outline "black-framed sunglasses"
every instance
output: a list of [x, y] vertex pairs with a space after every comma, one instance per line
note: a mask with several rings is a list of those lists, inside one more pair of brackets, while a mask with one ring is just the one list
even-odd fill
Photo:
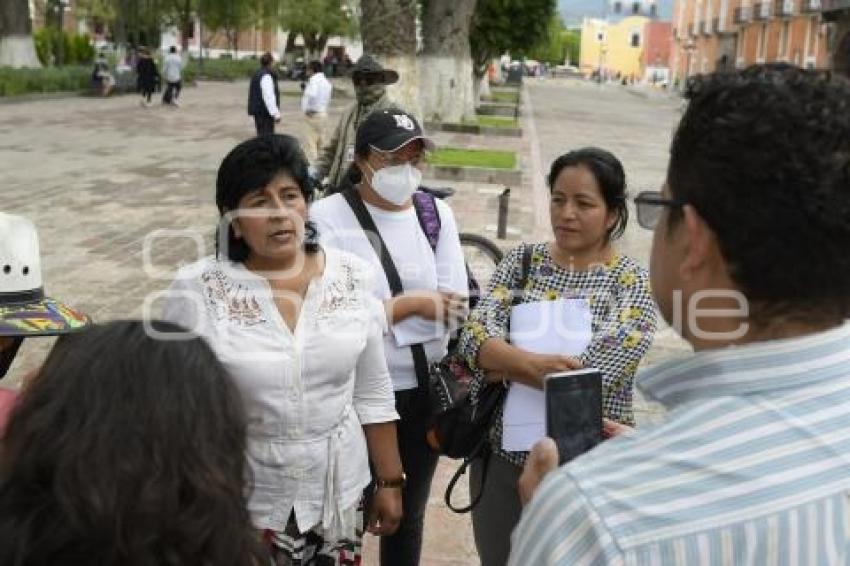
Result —
[[685, 203], [676, 199], [672, 199], [663, 197], [660, 191], [641, 191], [633, 200], [636, 206], [638, 224], [643, 228], [649, 230], [653, 230], [657, 225], [661, 217], [664, 208], [677, 209], [682, 207]]

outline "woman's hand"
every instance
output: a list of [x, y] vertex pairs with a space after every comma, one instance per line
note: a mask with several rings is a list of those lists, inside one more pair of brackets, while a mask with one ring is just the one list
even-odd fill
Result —
[[383, 536], [392, 535], [398, 529], [402, 515], [402, 505], [401, 488], [395, 488], [385, 487], [376, 489], [372, 503], [372, 508], [368, 522], [367, 530], [372, 534], [378, 536]]
[[521, 362], [525, 379], [529, 382], [538, 384], [538, 388], [543, 386], [543, 378], [548, 374], [578, 369], [583, 368], [582, 364], [578, 359], [568, 356], [560, 355], [538, 354], [530, 352], [524, 352]]
[[468, 303], [466, 297], [452, 292], [432, 291], [416, 291], [411, 294], [417, 298], [417, 314], [427, 320], [442, 321], [448, 326], [455, 325], [467, 317], [468, 313]]
[[411, 316], [418, 316], [430, 320], [443, 322], [447, 327], [454, 327], [468, 316], [468, 302], [465, 296], [449, 292], [420, 290], [406, 292], [392, 299], [386, 301], [385, 305], [389, 319], [393, 325]]

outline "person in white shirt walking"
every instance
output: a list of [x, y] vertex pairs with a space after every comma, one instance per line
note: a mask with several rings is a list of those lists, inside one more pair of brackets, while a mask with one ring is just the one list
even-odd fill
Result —
[[322, 71], [322, 64], [318, 61], [311, 61], [306, 69], [308, 80], [302, 96], [301, 106], [306, 118], [307, 130], [303, 147], [306, 156], [311, 163], [315, 162], [321, 150], [327, 142], [327, 110], [331, 99], [333, 87]]
[[276, 564], [327, 564], [331, 566], [358, 563], [364, 524], [362, 490], [371, 482], [370, 460], [375, 483], [367, 528], [374, 535], [390, 535], [398, 527], [402, 511], [401, 490], [406, 483], [397, 447], [393, 390], [383, 348], [386, 317], [381, 304], [372, 297], [373, 269], [354, 255], [316, 244], [313, 227], [306, 222], [308, 202], [314, 198], [306, 161], [294, 137], [275, 134], [248, 139], [232, 150], [220, 165], [216, 185], [216, 203], [221, 214], [217, 253], [181, 270], [166, 297], [164, 317], [204, 336], [230, 373], [242, 395], [248, 419], [248, 459], [254, 484], [247, 504], [255, 526], [262, 533]]
[[167, 84], [166, 88], [163, 95], [162, 102], [165, 105], [172, 105], [176, 107], [181, 106], [178, 100], [182, 87], [182, 73], [183, 63], [182, 58], [177, 53], [176, 46], [171, 46], [163, 62], [163, 76]]
[[256, 130], [258, 136], [273, 134], [275, 123], [281, 121], [281, 114], [279, 109], [280, 99], [277, 77], [272, 68], [274, 60], [271, 53], [267, 52], [260, 59], [261, 67], [251, 80], [249, 88], [248, 114], [254, 117]]

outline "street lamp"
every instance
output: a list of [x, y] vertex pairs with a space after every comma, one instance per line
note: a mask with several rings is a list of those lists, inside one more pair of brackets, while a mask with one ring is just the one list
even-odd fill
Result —
[[686, 63], [687, 63], [686, 70], [686, 80], [690, 77], [691, 73], [692, 60], [692, 56], [696, 48], [695, 44], [692, 38], [689, 37], [686, 42], [684, 48], [686, 52], [687, 56]]
[[607, 50], [605, 33], [605, 27], [600, 27], [597, 32], [597, 39], [599, 43], [599, 51], [598, 74], [598, 83], [602, 84], [602, 74], [605, 55]]
[[57, 12], [57, 18], [59, 30], [57, 60], [57, 66], [63, 66], [65, 56], [64, 49], [64, 11], [69, 8], [70, 0], [58, 0], [54, 8]]

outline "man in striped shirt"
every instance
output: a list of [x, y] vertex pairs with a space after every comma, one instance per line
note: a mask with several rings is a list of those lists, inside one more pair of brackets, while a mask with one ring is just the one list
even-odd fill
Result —
[[[664, 424], [626, 433], [546, 476], [524, 513], [512, 539], [511, 564], [648, 564], [715, 565], [784, 564], [821, 565], [850, 563], [850, 323], [850, 209], [850, 84], [780, 64], [697, 78], [688, 88], [689, 104], [674, 136], [665, 187], [660, 193], [642, 193], [635, 199], [640, 225], [655, 229], [651, 262], [652, 289], [662, 315], [696, 350], [689, 357], [660, 365], [638, 376], [638, 385], [648, 397], [665, 404], [670, 411]], [[520, 484], [528, 491], [554, 458], [551, 442], [536, 448]]]

